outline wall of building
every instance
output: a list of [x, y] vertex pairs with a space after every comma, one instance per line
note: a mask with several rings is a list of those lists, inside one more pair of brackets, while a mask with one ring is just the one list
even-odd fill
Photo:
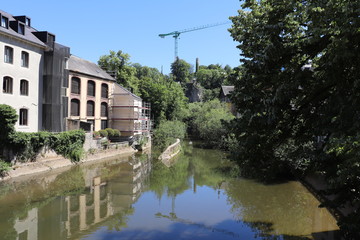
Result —
[[[28, 42], [23, 41], [0, 34], [0, 75], [1, 89], [3, 86], [3, 80], [4, 76], [10, 76], [13, 80], [13, 90], [12, 94], [4, 93], [2, 89], [0, 91], [0, 103], [9, 105], [16, 109], [18, 115], [21, 108], [28, 109], [28, 124], [25, 126], [20, 126], [18, 121], [15, 126], [17, 131], [30, 132], [36, 132], [40, 130], [42, 125], [41, 118], [42, 111], [41, 104], [42, 95], [39, 91], [43, 72], [43, 63], [44, 51], [42, 47], [27, 43]], [[4, 62], [4, 50], [5, 46], [9, 46], [13, 48], [13, 63], [11, 64]], [[20, 95], [20, 82], [23, 78], [29, 82], [28, 96]], [[25, 51], [29, 53], [29, 68], [21, 67], [21, 51]]]
[[[89, 76], [76, 73], [70, 71], [69, 78], [69, 87], [67, 90], [67, 96], [69, 96], [69, 100], [68, 119], [84, 121], [86, 122], [90, 120], [94, 120], [94, 131], [97, 131], [101, 129], [101, 120], [107, 120], [109, 125], [110, 106], [109, 99], [112, 94], [114, 86], [114, 82]], [[80, 100], [80, 116], [71, 116], [71, 99], [76, 99]], [[72, 77], [76, 77], [80, 79], [80, 94], [71, 93], [71, 83]], [[87, 89], [88, 83], [89, 79], [90, 80], [95, 82], [95, 97], [87, 95]], [[87, 101], [94, 101], [95, 107], [94, 116], [87, 116]], [[109, 89], [108, 98], [101, 98], [101, 88], [102, 84], [107, 84]], [[108, 117], [101, 117], [101, 103], [106, 102], [108, 106]]]
[[142, 100], [138, 97], [135, 96], [125, 89], [116, 83], [114, 87], [114, 92], [111, 101], [112, 109], [111, 120], [111, 124], [112, 128], [117, 129], [121, 132], [122, 136], [130, 136], [139, 135], [144, 132], [141, 127], [143, 121], [148, 120], [142, 113]]

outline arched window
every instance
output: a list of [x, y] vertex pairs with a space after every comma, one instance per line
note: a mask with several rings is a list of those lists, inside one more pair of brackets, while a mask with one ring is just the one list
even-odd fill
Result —
[[22, 126], [27, 126], [28, 124], [28, 109], [22, 108], [21, 108], [19, 112], [19, 125]]
[[29, 66], [29, 53], [24, 51], [22, 51], [21, 54], [21, 66], [24, 67], [28, 68]]
[[20, 95], [28, 96], [29, 94], [29, 85], [28, 81], [23, 79], [23, 80], [20, 81]]
[[3, 79], [3, 93], [7, 93], [12, 94], [13, 92], [13, 79], [11, 77], [5, 76]]
[[101, 97], [104, 98], [108, 98], [108, 84], [104, 84], [104, 82], [101, 86]]
[[71, 80], [71, 93], [78, 94], [80, 94], [80, 88], [81, 86], [80, 79], [76, 77], [72, 77]]
[[90, 96], [95, 96], [95, 82], [90, 80], [88, 81], [87, 90], [87, 95]]
[[87, 104], [87, 116], [94, 116], [95, 108], [95, 106], [94, 101], [88, 101]]
[[101, 102], [101, 117], [108, 117], [108, 107], [107, 103], [103, 102], [102, 104]]
[[13, 48], [9, 47], [10, 46], [5, 46], [4, 51], [4, 62], [7, 63], [11, 63], [12, 65], [13, 61]]
[[80, 101], [77, 99], [71, 99], [71, 116], [79, 116], [80, 114]]

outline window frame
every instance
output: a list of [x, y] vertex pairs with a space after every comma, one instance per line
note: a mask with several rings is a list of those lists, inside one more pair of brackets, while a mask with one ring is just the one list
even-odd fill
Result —
[[6, 63], [13, 64], [13, 59], [14, 49], [12, 47], [8, 46], [4, 46], [4, 62]]
[[29, 53], [25, 51], [22, 51], [21, 54], [21, 67], [29, 68]]
[[20, 82], [20, 95], [23, 96], [29, 96], [29, 81], [25, 79], [21, 79]]
[[109, 98], [109, 88], [108, 84], [104, 83], [102, 83], [101, 86], [101, 98]]
[[9, 19], [6, 17], [1, 15], [1, 21], [0, 26], [7, 29], [9, 28]]
[[[88, 80], [87, 85], [87, 96], [90, 96], [95, 97], [96, 93], [96, 85], [95, 81], [91, 80]], [[91, 93], [92, 93], [94, 94], [90, 94], [90, 89], [91, 91], [90, 87], [93, 83], [93, 89]]]
[[[103, 117], [108, 117], [108, 104], [106, 102], [102, 102], [100, 108], [100, 116]], [[103, 112], [103, 106], [105, 106], [105, 112]]]
[[[81, 94], [81, 79], [77, 77], [72, 77], [71, 80], [71, 94]], [[75, 91], [73, 82], [76, 83], [74, 82], [78, 81], [78, 88], [77, 90], [79, 91], [75, 92]]]
[[6, 94], [13, 94], [13, 78], [8, 76], [4, 76], [3, 79], [3, 88], [2, 92]]
[[29, 113], [28, 115], [29, 110], [26, 108], [20, 108], [19, 111], [19, 126], [28, 126], [29, 122]]
[[[86, 116], [90, 117], [94, 117], [95, 115], [95, 102], [91, 100], [88, 100], [86, 106]], [[91, 108], [88, 107], [90, 106]]]
[[[72, 98], [74, 99], [71, 99], [70, 104], [70, 116], [80, 116], [80, 100], [76, 98]], [[75, 110], [74, 111], [73, 104], [73, 103], [77, 103], [77, 107], [76, 112], [78, 114], [73, 114]]]

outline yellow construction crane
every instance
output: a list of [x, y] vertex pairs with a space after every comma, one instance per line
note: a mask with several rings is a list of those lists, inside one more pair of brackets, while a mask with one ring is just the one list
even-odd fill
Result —
[[178, 41], [180, 34], [188, 32], [195, 31], [207, 28], [223, 25], [231, 23], [230, 21], [225, 21], [227, 22], [224, 22], [212, 24], [205, 25], [191, 28], [178, 31], [174, 31], [169, 33], [163, 34], [159, 34], [159, 37], [164, 38], [167, 36], [173, 36], [175, 40], [175, 60], [178, 56]]

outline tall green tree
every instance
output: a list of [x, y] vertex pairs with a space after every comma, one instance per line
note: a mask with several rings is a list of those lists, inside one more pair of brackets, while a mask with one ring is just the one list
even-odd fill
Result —
[[[305, 173], [313, 169], [327, 172], [332, 179], [331, 186], [337, 194], [336, 205], [341, 206], [351, 199], [351, 204], [360, 206], [360, 179], [355, 177], [360, 175], [359, 152], [358, 144], [360, 137], [358, 133], [360, 113], [358, 106], [360, 102], [360, 46], [360, 2], [348, 0], [308, 1], [282, 0], [247, 0], [243, 4], [238, 16], [232, 17], [233, 26], [230, 30], [232, 37], [239, 42], [243, 65], [233, 77], [234, 86], [233, 100], [241, 117], [234, 122], [234, 128], [239, 144], [238, 162], [248, 172], [257, 172], [259, 176], [277, 177], [287, 172]], [[348, 239], [357, 238], [350, 235], [356, 224], [360, 225], [360, 218], [358, 214], [341, 227], [348, 232]]]
[[174, 81], [181, 83], [182, 87], [183, 86], [188, 82], [190, 82], [192, 75], [192, 70], [191, 65], [184, 60], [177, 58], [171, 65], [171, 73], [174, 79]]
[[110, 54], [101, 56], [98, 62], [99, 66], [106, 71], [114, 73], [116, 77], [116, 81], [123, 86], [129, 89], [136, 94], [138, 94], [138, 78], [136, 77], [137, 69], [133, 67], [130, 61], [130, 55], [120, 50], [116, 52], [114, 51], [110, 51]]

